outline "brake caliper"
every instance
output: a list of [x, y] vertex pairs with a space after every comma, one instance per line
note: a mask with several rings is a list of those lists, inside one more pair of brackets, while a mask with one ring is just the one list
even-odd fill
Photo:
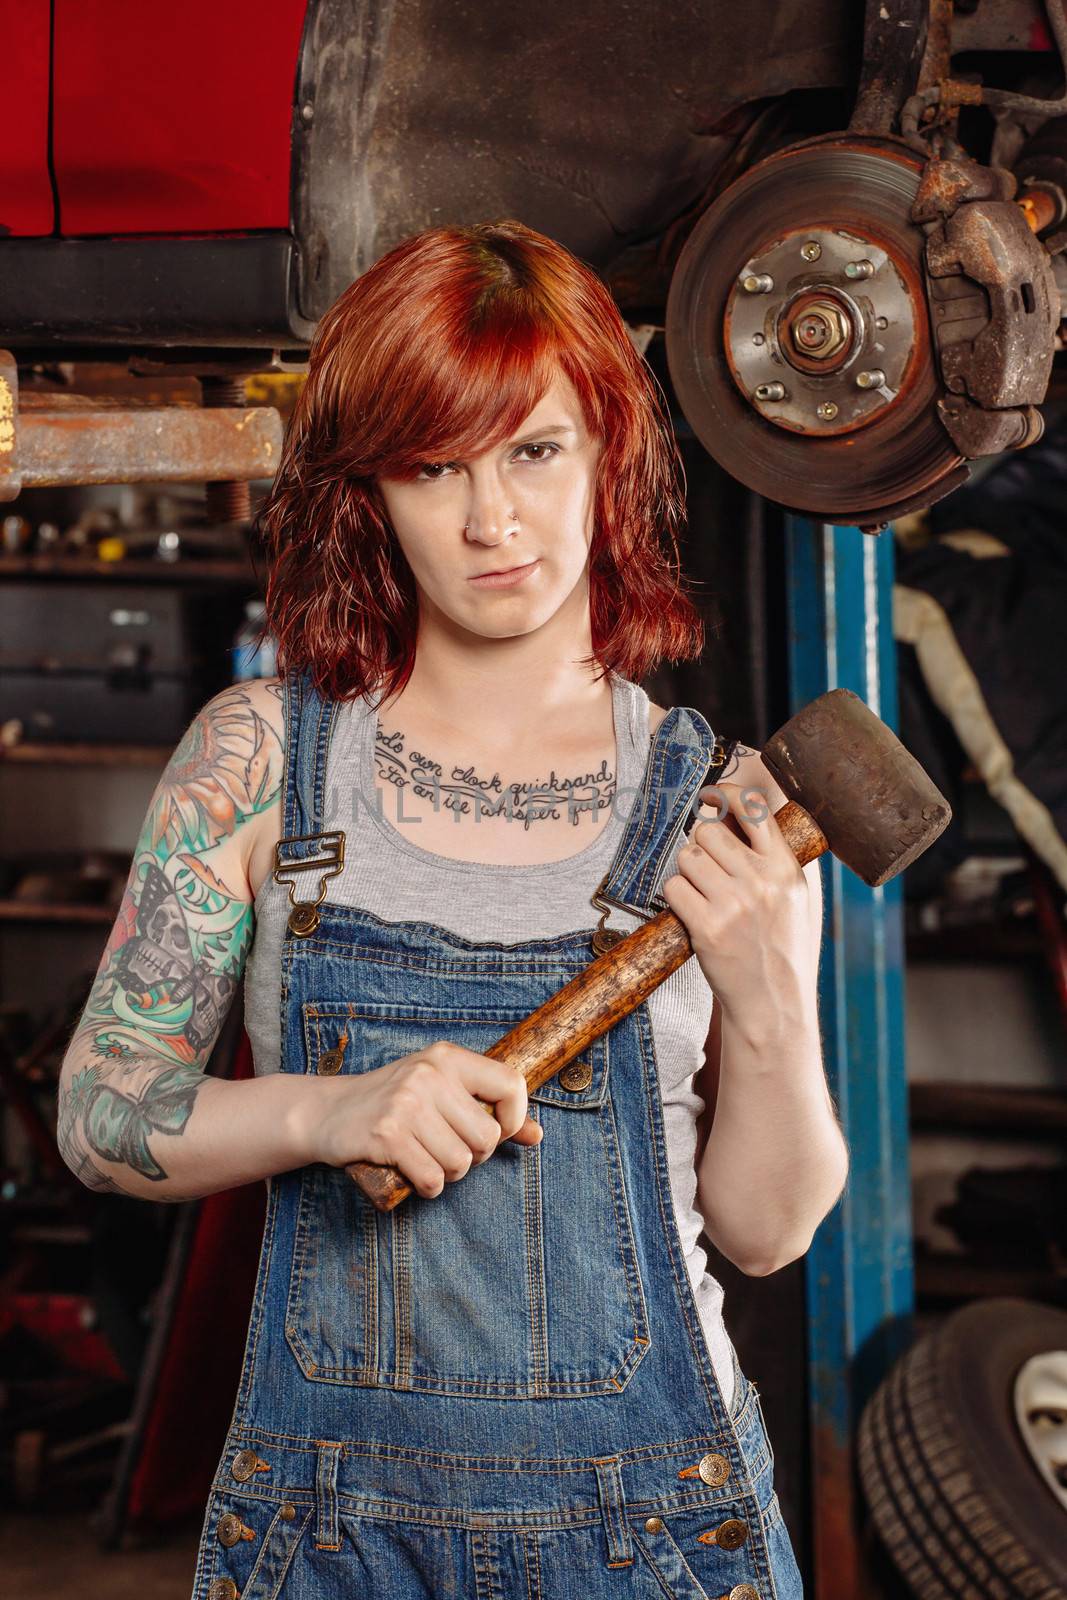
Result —
[[1013, 201], [1016, 183], [1012, 173], [963, 158], [930, 159], [924, 168], [911, 216], [926, 232], [924, 265], [934, 343], [946, 394], [938, 401], [938, 412], [957, 450], [971, 459], [1029, 445], [1042, 436], [1043, 418], [1037, 409], [1048, 387], [1060, 314], [1060, 299], [1050, 256], [1029, 225], [1023, 208]]

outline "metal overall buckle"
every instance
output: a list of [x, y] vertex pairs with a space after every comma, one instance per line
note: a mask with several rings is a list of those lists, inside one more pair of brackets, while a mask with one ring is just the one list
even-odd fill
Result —
[[602, 913], [597, 926], [591, 937], [591, 945], [595, 955], [601, 955], [610, 949], [627, 935], [621, 930], [608, 928], [605, 924], [612, 908], [624, 910], [644, 921], [650, 920], [661, 911], [668, 908], [666, 902], [655, 896], [650, 902], [654, 910], [636, 906], [605, 894], [605, 888], [609, 874], [605, 875], [591, 897], [591, 903]]
[[[590, 901], [601, 914], [598, 925], [591, 938], [592, 950], [598, 955], [605, 953], [626, 936], [621, 930], [607, 928], [605, 924], [612, 907], [626, 911], [644, 921], [648, 921], [670, 907], [661, 896], [651, 896], [649, 902], [650, 909], [619, 900], [604, 893], [610, 871], [601, 881]], [[736, 740], [725, 743], [716, 736], [706, 776], [700, 788], [708, 786], [708, 775], [720, 771], [736, 744]], [[668, 856], [690, 812], [685, 812], [678, 818], [671, 835], [665, 842], [664, 853]]]
[[[328, 879], [339, 874], [344, 865], [345, 833], [339, 830], [316, 835], [312, 834], [279, 839], [275, 848], [273, 878], [280, 884], [287, 884], [291, 907], [287, 925], [290, 932], [297, 937], [306, 937], [315, 932], [320, 920], [318, 908], [326, 897]], [[296, 883], [284, 875], [314, 870], [320, 873], [318, 894], [313, 901], [297, 901], [294, 894]], [[280, 855], [284, 846], [298, 843], [318, 843], [321, 849], [317, 855], [306, 860], [283, 862]]]

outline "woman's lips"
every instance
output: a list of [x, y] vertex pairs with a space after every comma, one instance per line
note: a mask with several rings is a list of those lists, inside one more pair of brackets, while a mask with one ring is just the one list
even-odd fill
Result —
[[514, 586], [522, 581], [533, 572], [539, 563], [539, 557], [532, 562], [505, 572], [496, 572], [470, 578], [468, 581], [478, 586], [490, 588], [505, 588]]

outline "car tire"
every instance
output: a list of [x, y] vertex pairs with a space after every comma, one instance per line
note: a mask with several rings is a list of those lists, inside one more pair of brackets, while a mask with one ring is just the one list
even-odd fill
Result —
[[[995, 1299], [967, 1305], [918, 1342], [895, 1366], [864, 1410], [859, 1429], [859, 1470], [872, 1521], [901, 1575], [920, 1600], [1067, 1600], [1067, 1508], [1052, 1476], [1047, 1482], [1016, 1419], [1016, 1383], [1026, 1364], [1044, 1353], [1067, 1352], [1067, 1312], [1015, 1299]], [[1061, 1420], [1067, 1438], [1067, 1410]]]

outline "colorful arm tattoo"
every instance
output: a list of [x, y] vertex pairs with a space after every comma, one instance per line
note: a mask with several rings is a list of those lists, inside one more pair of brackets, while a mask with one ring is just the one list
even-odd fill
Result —
[[88, 1188], [123, 1191], [94, 1161], [94, 1155], [157, 1182], [169, 1176], [148, 1148], [151, 1133], [182, 1134], [203, 1081], [203, 1071], [235, 992], [252, 935], [254, 912], [246, 891], [234, 894], [226, 885], [226, 847], [241, 826], [276, 802], [282, 773], [281, 710], [276, 692], [265, 696], [271, 715], [263, 715], [243, 685], [221, 693], [196, 718], [172, 757], [155, 792], [134, 855], [127, 888], [85, 1008], [67, 1053], [73, 1067], [59, 1095], [57, 1137], [65, 1161]]

